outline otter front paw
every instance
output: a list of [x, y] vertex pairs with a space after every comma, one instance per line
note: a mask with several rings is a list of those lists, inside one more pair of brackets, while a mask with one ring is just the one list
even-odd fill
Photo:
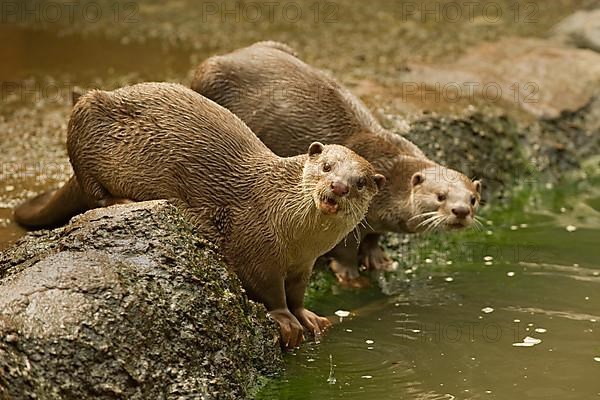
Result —
[[281, 341], [282, 347], [289, 349], [297, 347], [301, 344], [304, 339], [303, 328], [297, 318], [287, 309], [271, 310], [269, 314], [279, 325], [280, 329]]
[[360, 264], [369, 270], [391, 271], [394, 269], [392, 260], [385, 252], [380, 246], [376, 245], [377, 246], [370, 247], [364, 250], [359, 256], [359, 260]]
[[344, 264], [340, 262], [335, 259], [331, 259], [329, 266], [334, 273], [339, 283], [344, 286], [356, 288], [362, 288], [370, 286], [370, 282], [367, 278], [360, 276], [359, 272], [357, 267]]
[[319, 316], [311, 311], [304, 308], [301, 308], [294, 311], [294, 314], [305, 328], [311, 332], [316, 336], [321, 334], [323, 332], [330, 326], [331, 326], [331, 322], [327, 318]]

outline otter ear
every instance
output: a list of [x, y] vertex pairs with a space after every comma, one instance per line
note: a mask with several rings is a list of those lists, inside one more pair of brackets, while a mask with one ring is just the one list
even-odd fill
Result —
[[417, 173], [414, 173], [411, 179], [411, 183], [413, 187], [417, 186], [417, 185], [421, 184], [425, 181], [425, 177], [419, 172], [415, 172]]
[[322, 153], [324, 149], [324, 145], [319, 142], [313, 142], [309, 147], [308, 152], [309, 156], [311, 156]]
[[475, 186], [477, 193], [481, 194], [482, 186], [482, 182], [479, 180], [474, 180], [473, 182]]
[[377, 186], [378, 190], [380, 190], [384, 187], [386, 180], [385, 176], [384, 176], [380, 174], [375, 174], [373, 177], [374, 180]]

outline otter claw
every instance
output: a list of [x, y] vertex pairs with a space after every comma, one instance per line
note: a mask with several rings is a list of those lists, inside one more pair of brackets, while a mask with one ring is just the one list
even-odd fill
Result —
[[280, 330], [282, 348], [289, 349], [299, 347], [304, 339], [303, 328], [297, 318], [288, 310], [274, 310], [269, 312], [269, 315], [279, 324]]
[[393, 261], [385, 252], [381, 247], [378, 246], [368, 250], [361, 258], [360, 263], [368, 269], [371, 270], [387, 271], [391, 271], [394, 269], [393, 265]]
[[338, 281], [342, 286], [352, 288], [365, 288], [370, 286], [370, 282], [368, 278], [360, 276], [358, 269], [356, 267], [350, 266], [345, 265], [334, 259], [330, 261], [330, 267], [335, 274]]
[[314, 335], [316, 340], [320, 338], [321, 334], [329, 327], [331, 326], [331, 322], [327, 318], [319, 316], [311, 311], [303, 308], [294, 311], [294, 314], [298, 319], [302, 325]]

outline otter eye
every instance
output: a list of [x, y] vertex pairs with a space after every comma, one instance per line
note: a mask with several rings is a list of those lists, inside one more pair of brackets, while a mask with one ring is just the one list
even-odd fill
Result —
[[476, 197], [472, 195], [470, 201], [472, 206], [474, 206], [476, 203]]
[[364, 177], [362, 178], [360, 178], [357, 183], [357, 189], [359, 190], [363, 190], [366, 184], [366, 181]]
[[437, 200], [440, 202], [442, 202], [446, 200], [446, 195], [444, 194], [438, 194], [437, 196]]
[[331, 165], [329, 163], [325, 162], [322, 167], [324, 172], [330, 172], [331, 170]]

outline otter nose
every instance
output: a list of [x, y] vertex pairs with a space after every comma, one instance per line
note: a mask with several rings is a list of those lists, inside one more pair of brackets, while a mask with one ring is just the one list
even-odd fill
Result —
[[348, 186], [344, 183], [339, 181], [336, 181], [331, 183], [331, 188], [333, 193], [338, 196], [344, 196], [348, 194], [349, 190]]
[[467, 217], [470, 213], [470, 211], [467, 207], [461, 206], [457, 207], [452, 208], [452, 213], [458, 218], [463, 219]]

